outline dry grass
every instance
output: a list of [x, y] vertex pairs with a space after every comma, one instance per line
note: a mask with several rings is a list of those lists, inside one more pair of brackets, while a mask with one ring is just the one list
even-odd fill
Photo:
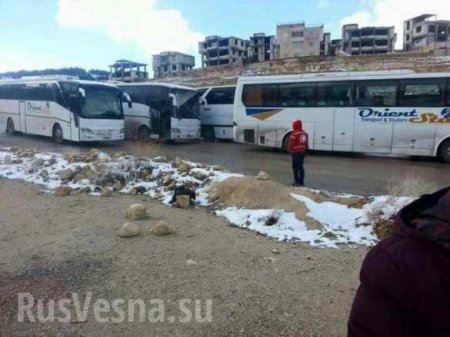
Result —
[[405, 196], [414, 197], [419, 197], [422, 195], [432, 193], [438, 190], [438, 186], [432, 183], [425, 179], [423, 173], [416, 169], [412, 169], [407, 171], [403, 179], [397, 180], [391, 179], [386, 186], [386, 190], [391, 197], [401, 197]]
[[[232, 177], [212, 186], [209, 194], [210, 200], [222, 204], [229, 206], [236, 206], [249, 209], [281, 209], [295, 213], [297, 218], [307, 223], [309, 229], [322, 229], [322, 226], [315, 220], [307, 216], [308, 210], [304, 203], [292, 198], [291, 193], [303, 195], [317, 202], [335, 201], [339, 198], [327, 196], [323, 194], [310, 191], [306, 189], [298, 189], [294, 190], [284, 185], [269, 180], [267, 181], [258, 180], [252, 177]], [[355, 203], [355, 200], [347, 199], [339, 199], [339, 201]], [[361, 203], [361, 198], [357, 200]]]

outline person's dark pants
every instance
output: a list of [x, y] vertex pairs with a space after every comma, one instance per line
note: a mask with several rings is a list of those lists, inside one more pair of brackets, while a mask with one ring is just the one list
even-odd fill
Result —
[[305, 173], [304, 169], [304, 165], [305, 153], [293, 153], [292, 156], [292, 165], [294, 177], [294, 183], [297, 185], [304, 185]]

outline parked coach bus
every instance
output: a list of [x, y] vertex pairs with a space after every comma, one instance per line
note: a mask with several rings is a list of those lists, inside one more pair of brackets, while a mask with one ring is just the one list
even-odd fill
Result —
[[56, 143], [61, 143], [65, 140], [78, 142], [87, 141], [111, 141], [124, 139], [124, 119], [122, 105], [123, 94], [118, 88], [106, 84], [90, 81], [82, 81], [70, 76], [50, 76], [48, 77], [31, 77], [14, 80], [0, 81], [0, 128], [10, 134], [18, 132], [25, 134], [31, 134], [52, 137]]
[[286, 149], [292, 121], [299, 119], [303, 121], [304, 127], [310, 136], [310, 148], [314, 150], [345, 151], [407, 155], [436, 156], [450, 163], [450, 73], [434, 73], [418, 74], [408, 71], [396, 72], [358, 72], [239, 78], [234, 105], [234, 138], [239, 142]]
[[212, 87], [197, 89], [201, 95], [201, 115], [202, 137], [208, 141], [213, 141], [217, 139], [222, 140], [233, 140], [233, 106], [236, 86], [218, 86], [216, 87]]
[[116, 85], [130, 96], [133, 103], [132, 108], [124, 104], [125, 126], [125, 130], [126, 138], [143, 140], [147, 140], [151, 138], [159, 139], [164, 141], [181, 140], [191, 140], [200, 139], [200, 118], [199, 93], [194, 89], [187, 87], [161, 83], [133, 83], [129, 84], [121, 83]]

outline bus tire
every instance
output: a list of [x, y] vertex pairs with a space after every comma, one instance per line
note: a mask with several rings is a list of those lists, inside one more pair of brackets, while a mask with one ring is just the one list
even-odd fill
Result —
[[289, 132], [288, 135], [287, 133], [283, 139], [282, 146], [282, 150], [287, 153], [289, 153], [289, 151], [288, 146], [290, 137], [292, 133], [293, 132]]
[[139, 127], [137, 134], [137, 139], [140, 141], [149, 141], [150, 139], [150, 134], [151, 134], [150, 130], [147, 126], [143, 125]]
[[448, 139], [446, 139], [439, 147], [438, 154], [438, 158], [444, 162], [446, 163], [450, 163], [450, 138]]
[[55, 124], [53, 128], [52, 135], [53, 140], [58, 144], [62, 144], [64, 141], [63, 131], [60, 125], [59, 124]]
[[15, 132], [14, 120], [13, 122], [12, 118], [8, 118], [7, 121], [7, 126], [6, 130], [7, 134], [12, 135], [14, 135], [16, 131]]
[[202, 127], [202, 138], [207, 142], [214, 142], [216, 138], [214, 128], [211, 126], [206, 126]]

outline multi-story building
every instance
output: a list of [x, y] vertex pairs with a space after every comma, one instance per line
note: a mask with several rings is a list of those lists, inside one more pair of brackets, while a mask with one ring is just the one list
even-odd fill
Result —
[[342, 27], [342, 51], [350, 55], [365, 55], [382, 54], [394, 52], [396, 39], [395, 28], [394, 26], [388, 27], [367, 27], [359, 28], [357, 24], [349, 24]]
[[153, 56], [153, 64], [154, 78], [157, 79], [163, 77], [177, 74], [177, 73], [193, 69], [195, 65], [195, 57], [193, 56], [177, 52], [164, 52]]
[[267, 36], [263, 33], [255, 33], [250, 39], [249, 50], [248, 55], [250, 62], [261, 62], [273, 60], [275, 59], [276, 45], [275, 36]]
[[321, 55], [321, 44], [324, 40], [323, 25], [317, 26], [306, 26], [304, 22], [299, 23], [283, 24], [277, 26], [277, 42], [279, 50], [279, 58], [285, 58], [309, 56]]
[[320, 55], [330, 55], [331, 43], [331, 33], [324, 33], [323, 35], [323, 39], [320, 44]]
[[333, 39], [332, 41], [331, 39], [330, 46], [329, 55], [333, 55], [335, 56], [340, 54], [341, 53], [342, 45], [342, 40], [340, 39]]
[[112, 80], [128, 82], [135, 82], [144, 81], [148, 79], [147, 64], [143, 63], [139, 63], [127, 60], [117, 60], [114, 64], [109, 66], [110, 68], [110, 79]]
[[450, 20], [437, 20], [437, 15], [428, 14], [424, 14], [417, 17], [404, 21], [403, 34], [403, 49], [406, 51], [423, 51], [444, 49], [448, 51], [450, 48]]
[[228, 37], [224, 38], [219, 36], [208, 36], [204, 41], [199, 43], [199, 52], [201, 55], [201, 59], [202, 67], [207, 67], [231, 64], [242, 64], [248, 57], [249, 41], [235, 37]]

